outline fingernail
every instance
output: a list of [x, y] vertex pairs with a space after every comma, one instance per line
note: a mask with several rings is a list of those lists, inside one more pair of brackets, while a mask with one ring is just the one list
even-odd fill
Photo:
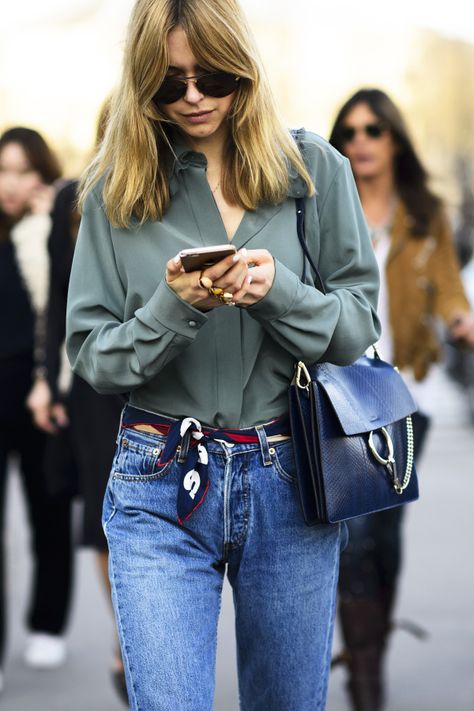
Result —
[[245, 258], [247, 255], [247, 248], [242, 248], [240, 251], [240, 252]]
[[233, 263], [235, 263], [239, 261], [241, 257], [241, 255], [242, 254], [238, 253], [234, 255], [232, 259]]
[[180, 259], [179, 255], [178, 255], [173, 258], [173, 262], [176, 264], [179, 264], [181, 260]]
[[249, 275], [247, 279], [247, 283], [250, 285], [252, 283], [253, 279], [252, 275]]

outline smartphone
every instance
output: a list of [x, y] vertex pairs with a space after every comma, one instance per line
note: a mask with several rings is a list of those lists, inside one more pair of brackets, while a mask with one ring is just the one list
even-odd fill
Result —
[[183, 267], [186, 272], [190, 272], [204, 269], [220, 261], [226, 257], [234, 254], [238, 251], [234, 245], [226, 244], [222, 245], [216, 245], [207, 247], [186, 249], [178, 253]]

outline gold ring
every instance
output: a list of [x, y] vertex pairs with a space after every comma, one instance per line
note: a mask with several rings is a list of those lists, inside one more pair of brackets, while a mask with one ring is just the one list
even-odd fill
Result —
[[208, 290], [210, 294], [211, 295], [215, 297], [220, 298], [224, 292], [222, 288], [216, 287], [210, 287]]
[[204, 289], [208, 290], [212, 288], [213, 284], [212, 280], [208, 277], [204, 276], [201, 275], [199, 279], [199, 286]]
[[216, 287], [212, 287], [208, 289], [209, 294], [217, 299], [222, 303], [229, 306], [234, 306], [235, 304], [233, 300], [233, 295], [229, 292], [224, 292], [223, 288]]

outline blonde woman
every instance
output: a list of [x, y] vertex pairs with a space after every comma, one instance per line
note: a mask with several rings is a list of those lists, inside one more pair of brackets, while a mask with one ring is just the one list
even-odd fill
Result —
[[[123, 412], [112, 470], [104, 502], [103, 521], [110, 551], [109, 570], [132, 710], [212, 709], [217, 626], [223, 577], [226, 571], [234, 591], [241, 708], [265, 711], [312, 711], [325, 707], [339, 556], [346, 532], [338, 525], [306, 527], [299, 505], [287, 411], [287, 389], [296, 359], [350, 363], [379, 335], [375, 312], [378, 274], [348, 162], [319, 137], [300, 130], [297, 144], [279, 120], [246, 23], [236, 0], [138, 0], [129, 27], [122, 80], [114, 100], [103, 146], [87, 173], [82, 186], [83, 215], [72, 270], [68, 310], [68, 350], [73, 369], [101, 392], [130, 394]], [[304, 258], [297, 239], [295, 197], [306, 195], [307, 237], [330, 291], [326, 296], [301, 279]], [[231, 243], [238, 251], [201, 270], [184, 271], [180, 250]]]

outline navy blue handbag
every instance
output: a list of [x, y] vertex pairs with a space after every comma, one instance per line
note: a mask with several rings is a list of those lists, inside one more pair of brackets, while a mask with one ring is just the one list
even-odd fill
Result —
[[[350, 366], [339, 366], [328, 363], [305, 364], [301, 361], [296, 365], [294, 378], [289, 389], [289, 407], [299, 492], [306, 524], [333, 523], [404, 504], [418, 499], [418, 486], [413, 453], [413, 429], [411, 415], [417, 410], [416, 405], [398, 371], [380, 358], [374, 348], [374, 358], [363, 356]], [[313, 269], [320, 291], [326, 293], [323, 282], [307, 248], [304, 227], [304, 199], [296, 199], [298, 236], [305, 255]]]

